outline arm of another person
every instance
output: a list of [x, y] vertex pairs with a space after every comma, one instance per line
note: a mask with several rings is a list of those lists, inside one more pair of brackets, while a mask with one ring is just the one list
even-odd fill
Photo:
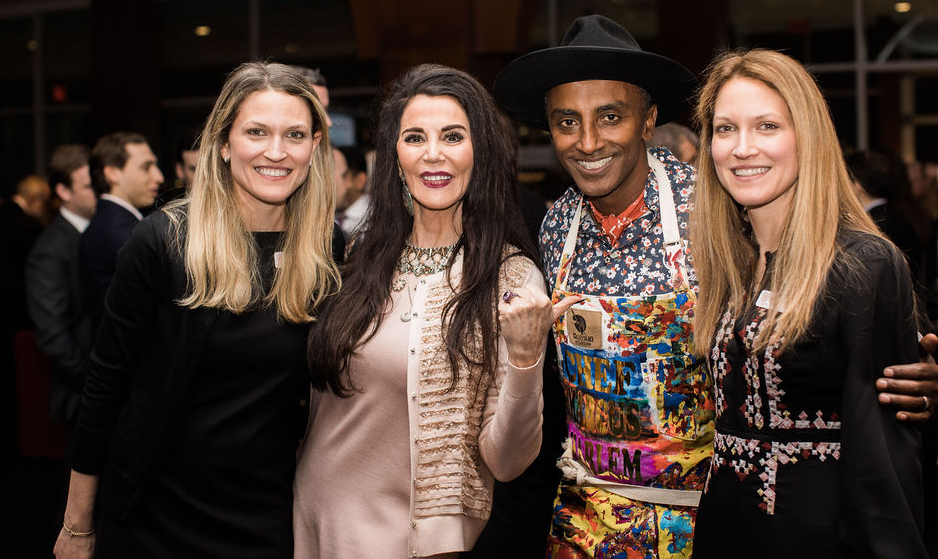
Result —
[[[105, 311], [88, 367], [81, 409], [75, 429], [73, 467], [64, 523], [74, 532], [87, 532], [93, 529], [93, 519], [99, 476], [103, 469], [111, 436], [134, 379], [134, 371], [147, 337], [151, 332], [156, 309], [163, 296], [162, 278], [168, 265], [163, 229], [155, 224], [168, 222], [166, 216], [160, 214], [141, 223], [119, 255], [117, 269], [105, 303]], [[90, 557], [94, 546], [89, 538], [70, 535], [63, 526], [54, 548], [57, 558]]]
[[876, 387], [880, 391], [879, 400], [882, 404], [891, 405], [900, 409], [896, 413], [898, 420], [924, 423], [934, 414], [938, 403], [938, 366], [932, 356], [938, 344], [938, 336], [930, 332], [919, 341], [920, 362], [902, 365], [891, 365], [884, 369], [882, 377], [876, 380]]
[[80, 388], [83, 353], [69, 328], [70, 323], [68, 309], [80, 302], [71, 300], [74, 295], [71, 290], [72, 277], [66, 263], [55, 252], [51, 243], [36, 242], [28, 258], [25, 270], [28, 311], [36, 327], [36, 340], [38, 348], [50, 358], [59, 370], [69, 373], [68, 383]]
[[521, 474], [536, 457], [540, 449], [543, 404], [542, 393], [542, 375], [547, 336], [553, 321], [580, 298], [569, 297], [559, 302], [553, 307], [545, 292], [544, 279], [531, 262], [526, 283], [515, 291], [519, 296], [512, 298], [510, 302], [499, 301], [498, 309], [501, 337], [499, 344], [499, 361], [495, 379], [488, 391], [480, 439], [480, 452], [488, 468], [499, 481], [509, 481]]
[[872, 382], [888, 363], [908, 363], [916, 360], [916, 326], [913, 316], [912, 289], [907, 268], [897, 265], [897, 257], [884, 252], [865, 258], [869, 274], [863, 279], [861, 289], [849, 292], [845, 305], [850, 307], [841, 324], [843, 339], [848, 351], [847, 372], [842, 402], [841, 508], [839, 535], [841, 543], [865, 556], [884, 557], [926, 557], [922, 534], [923, 491], [921, 461], [921, 435], [915, 426], [901, 423], [891, 409], [879, 405]]

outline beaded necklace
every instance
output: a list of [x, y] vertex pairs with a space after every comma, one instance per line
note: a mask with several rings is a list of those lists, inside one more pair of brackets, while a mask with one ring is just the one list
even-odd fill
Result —
[[444, 270], [449, 266], [453, 252], [458, 242], [445, 247], [423, 248], [414, 246], [407, 242], [401, 254], [397, 267], [398, 277], [392, 286], [392, 291], [401, 291], [407, 284], [407, 277], [410, 273], [415, 276], [430, 275], [438, 273]]

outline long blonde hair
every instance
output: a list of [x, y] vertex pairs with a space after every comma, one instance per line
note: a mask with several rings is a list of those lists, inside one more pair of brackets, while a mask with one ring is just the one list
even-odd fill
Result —
[[[333, 164], [325, 112], [308, 81], [292, 67], [274, 63], [251, 62], [240, 65], [230, 74], [201, 133], [198, 164], [188, 200], [168, 206], [166, 210], [176, 223], [176, 245], [182, 248], [188, 280], [188, 292], [178, 303], [190, 308], [209, 307], [240, 313], [257, 303], [260, 296], [260, 273], [256, 264], [256, 244], [238, 208], [231, 171], [223, 162], [221, 152], [242, 103], [252, 93], [273, 89], [300, 98], [307, 103], [313, 118], [312, 132], [323, 135], [314, 153], [307, 178], [288, 199], [285, 208], [285, 227], [282, 266], [276, 270], [272, 287], [263, 299], [264, 305], [275, 305], [280, 315], [289, 322], [299, 323], [312, 321], [311, 312], [325, 297], [338, 289], [340, 280], [331, 252], [334, 221], [334, 191]], [[184, 219], [185, 204], [188, 204], [188, 219]]]
[[813, 77], [794, 59], [774, 51], [755, 49], [724, 53], [712, 63], [700, 93], [695, 115], [701, 141], [696, 163], [698, 169], [691, 232], [694, 266], [700, 286], [700, 294], [695, 310], [695, 352], [701, 356], [708, 353], [721, 318], [727, 307], [738, 317], [751, 287], [758, 256], [745, 229], [742, 207], [737, 204], [718, 180], [711, 153], [715, 101], [722, 87], [733, 78], [747, 78], [761, 81], [780, 95], [791, 113], [796, 138], [799, 173], [794, 185], [794, 195], [774, 259], [768, 288], [785, 311], [770, 313], [753, 345], [755, 351], [764, 350], [771, 340], [781, 340], [780, 351], [786, 349], [803, 337], [809, 328], [815, 302], [823, 288], [838, 250], [837, 231], [854, 230], [882, 236], [858, 200], [848, 174], [828, 107]]

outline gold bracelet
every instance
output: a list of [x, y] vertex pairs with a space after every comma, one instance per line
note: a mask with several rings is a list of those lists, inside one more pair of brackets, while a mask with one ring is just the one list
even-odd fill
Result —
[[75, 531], [68, 527], [66, 523], [63, 520], [63, 528], [70, 536], [75, 537], [89, 537], [95, 533], [95, 529], [93, 528], [89, 531], [85, 532], [81, 532]]

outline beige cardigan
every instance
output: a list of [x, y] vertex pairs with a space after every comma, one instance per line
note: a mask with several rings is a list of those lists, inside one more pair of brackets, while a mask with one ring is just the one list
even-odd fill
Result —
[[[456, 387], [447, 393], [451, 375], [441, 340], [441, 312], [452, 293], [443, 273], [421, 278], [413, 295], [413, 320], [406, 324], [399, 320], [400, 313], [410, 305], [408, 294], [397, 294], [377, 336], [362, 349], [361, 361], [352, 363], [352, 379], [366, 379], [361, 392], [344, 401], [330, 394], [315, 394], [309, 435], [300, 456], [295, 491], [294, 531], [297, 557], [421, 557], [471, 549], [491, 513], [493, 479], [514, 479], [535, 459], [540, 446], [542, 411], [542, 359], [532, 368], [520, 370], [508, 364], [503, 340], [499, 340], [499, 364], [495, 375], [483, 381], [461, 369]], [[500, 292], [526, 284], [544, 290], [544, 280], [531, 260], [513, 257], [500, 271]], [[452, 267], [453, 283], [457, 285], [462, 263], [461, 254]], [[365, 456], [381, 456], [380, 465]]]

